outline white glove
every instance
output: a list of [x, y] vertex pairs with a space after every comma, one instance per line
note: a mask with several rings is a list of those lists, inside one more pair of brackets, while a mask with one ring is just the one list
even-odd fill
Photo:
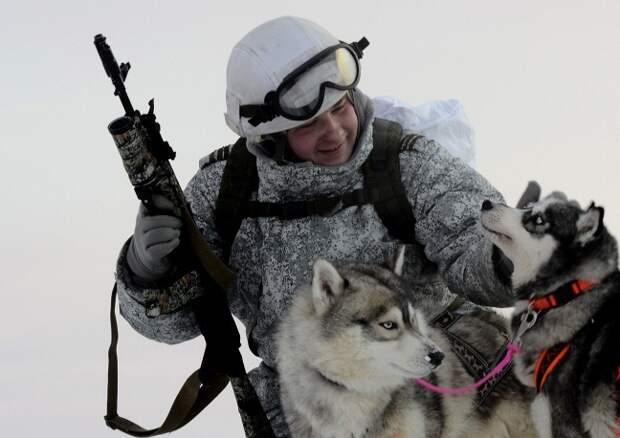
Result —
[[[151, 215], [141, 203], [138, 212], [134, 234], [129, 247], [127, 257], [127, 262], [132, 272], [143, 280], [152, 281], [163, 278], [172, 269], [172, 262], [169, 255], [180, 243], [182, 221], [175, 216], [164, 214]], [[161, 211], [173, 211], [173, 203], [161, 195], [153, 195], [153, 202], [156, 208]]]

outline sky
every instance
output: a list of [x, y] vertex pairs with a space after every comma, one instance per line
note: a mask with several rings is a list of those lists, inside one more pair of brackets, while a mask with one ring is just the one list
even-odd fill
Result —
[[[420, 0], [398, 1], [237, 1], [57, 0], [53, 2], [3, 0], [0, 21], [0, 183], [3, 205], [1, 212], [0, 282], [5, 312], [0, 318], [0, 423], [5, 437], [75, 436], [104, 437], [120, 436], [104, 426], [109, 298], [118, 251], [133, 231], [138, 204], [106, 126], [123, 112], [93, 46], [94, 34], [104, 33], [118, 61], [132, 63], [126, 85], [135, 108], [145, 111], [152, 96], [163, 136], [178, 153], [173, 166], [183, 186], [198, 168], [198, 160], [216, 148], [236, 140], [224, 122], [226, 61], [233, 46], [249, 29], [279, 15], [295, 15], [314, 20], [345, 42], [366, 36], [371, 43], [362, 61], [360, 89], [370, 96], [390, 95], [415, 105], [438, 99], [459, 99], [476, 131], [476, 168], [514, 204], [529, 180], [538, 180], [545, 192], [560, 190], [583, 204], [593, 201], [605, 207], [605, 221], [612, 234], [620, 234], [620, 151], [620, 3], [616, 0], [509, 1], [485, 0], [451, 1]], [[146, 427], [158, 426], [182, 382], [200, 363], [203, 346], [201, 338], [172, 347], [147, 340], [120, 321], [120, 413]], [[175, 437], [243, 436], [232, 395], [229, 389]], [[259, 363], [244, 346], [247, 368]]]

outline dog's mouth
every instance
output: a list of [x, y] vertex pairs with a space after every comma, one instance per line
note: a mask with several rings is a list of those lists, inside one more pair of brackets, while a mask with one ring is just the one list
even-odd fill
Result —
[[499, 239], [503, 241], [513, 241], [512, 237], [506, 234], [493, 229], [484, 224], [484, 222], [480, 222], [484, 230], [495, 236]]
[[390, 364], [399, 371], [406, 374], [408, 377], [413, 378], [419, 378], [426, 377], [432, 370], [432, 369], [429, 365], [429, 369], [426, 373], [421, 370], [412, 370], [408, 368], [399, 365], [393, 362]]

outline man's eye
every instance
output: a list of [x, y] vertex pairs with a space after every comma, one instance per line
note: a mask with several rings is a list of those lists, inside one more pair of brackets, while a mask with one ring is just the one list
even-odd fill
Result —
[[391, 321], [387, 321], [385, 322], [379, 323], [380, 326], [387, 330], [395, 330], [399, 327], [398, 326], [395, 322]]

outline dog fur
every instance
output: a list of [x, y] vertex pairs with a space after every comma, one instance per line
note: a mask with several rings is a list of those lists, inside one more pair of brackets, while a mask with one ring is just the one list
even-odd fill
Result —
[[533, 326], [520, 339], [523, 351], [516, 356], [516, 374], [524, 384], [534, 386], [533, 378], [537, 359], [544, 350], [557, 344], [570, 343], [570, 349], [566, 357], [552, 372], [531, 407], [532, 415], [541, 438], [614, 438], [620, 435], [617, 422], [618, 410], [618, 398], [617, 368], [620, 364], [620, 322], [613, 310], [620, 310], [620, 280], [616, 240], [609, 233], [603, 223], [604, 209], [593, 204], [585, 210], [561, 193], [555, 192], [543, 199], [539, 199], [540, 187], [528, 208], [516, 209], [486, 201], [483, 205], [481, 223], [488, 236], [513, 263], [512, 285], [519, 299], [512, 320], [513, 334], [519, 330], [522, 316], [527, 314], [529, 299], [544, 296], [574, 280], [589, 280], [596, 285], [562, 306], [552, 308], [539, 315]]
[[[373, 265], [351, 264], [336, 267], [325, 260], [317, 260], [314, 265], [312, 283], [301, 287], [287, 315], [281, 323], [277, 339], [282, 406], [293, 438], [354, 438], [369, 437], [388, 438], [527, 437], [535, 436], [528, 410], [533, 395], [509, 373], [499, 384], [481, 409], [476, 405], [476, 393], [461, 396], [445, 396], [431, 392], [415, 383], [413, 379], [422, 377], [435, 384], [458, 388], [474, 382], [452, 351], [444, 333], [425, 322], [437, 311], [431, 297], [407, 287], [400, 276], [403, 252], [399, 256], [389, 269]], [[463, 316], [453, 330], [490, 356], [497, 353], [505, 341], [498, 329], [505, 327], [505, 320], [494, 312], [478, 309]]]

